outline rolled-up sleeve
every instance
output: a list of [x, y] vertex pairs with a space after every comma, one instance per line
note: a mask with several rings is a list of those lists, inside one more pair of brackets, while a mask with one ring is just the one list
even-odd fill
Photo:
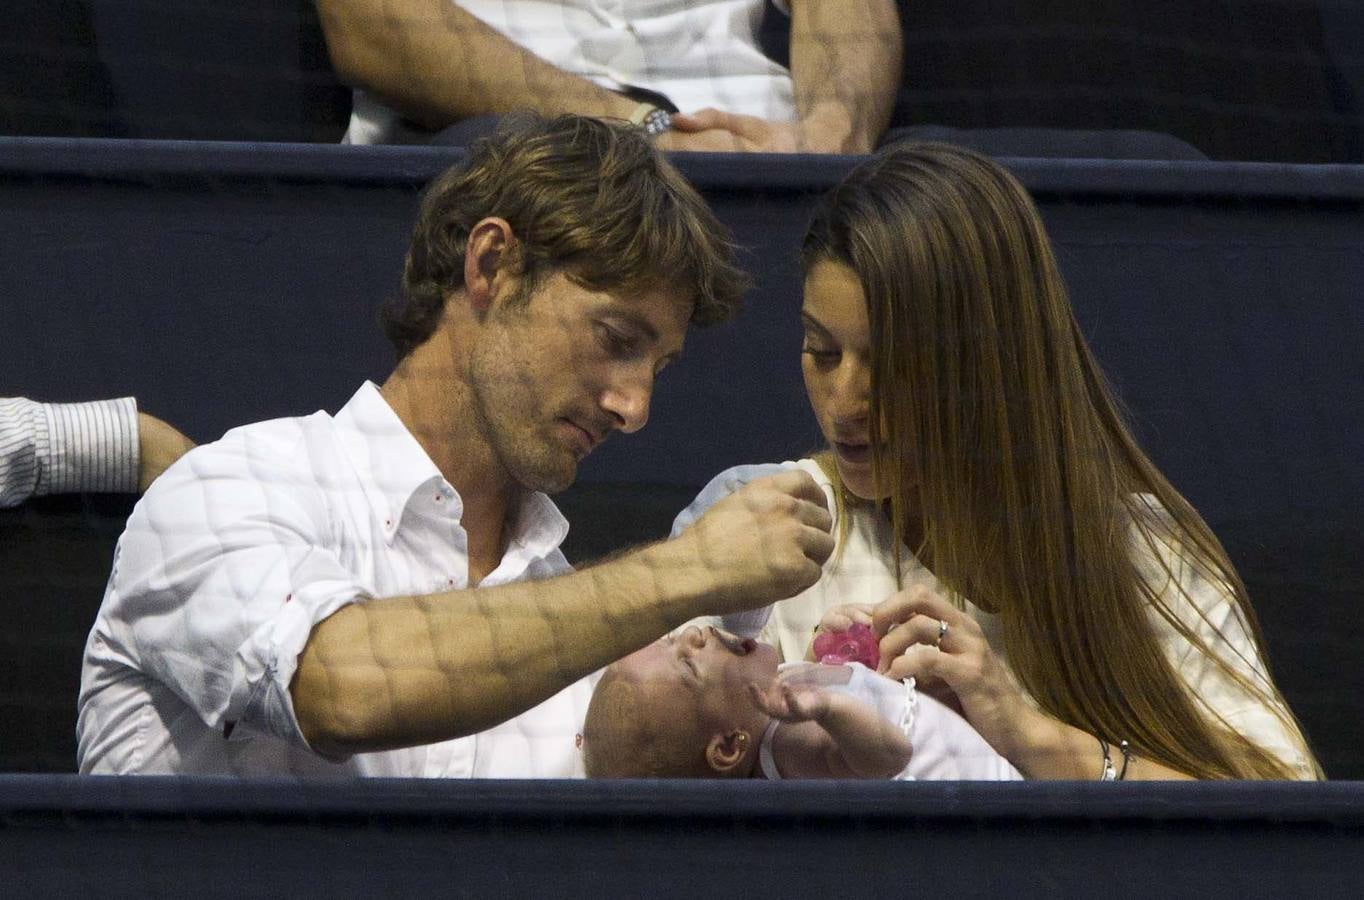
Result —
[[263, 479], [252, 459], [307, 459], [314, 451], [300, 438], [297, 447], [251, 447], [250, 438], [229, 438], [192, 452], [163, 475], [135, 509], [119, 547], [101, 622], [110, 651], [123, 656], [122, 662], [167, 686], [210, 727], [225, 732], [240, 721], [293, 743], [306, 745], [297, 725], [289, 690], [298, 659], [314, 626], [344, 605], [371, 594], [342, 563], [325, 496], [308, 470], [276, 470]]
[[39, 477], [37, 454], [39, 431], [44, 425], [40, 405], [23, 398], [0, 398], [0, 508], [18, 505], [33, 494]]
[[87, 491], [117, 493], [135, 492], [138, 485], [139, 450], [136, 402], [130, 397], [118, 399], [66, 404], [42, 404], [22, 398], [0, 398], [0, 507], [14, 506], [33, 496]]

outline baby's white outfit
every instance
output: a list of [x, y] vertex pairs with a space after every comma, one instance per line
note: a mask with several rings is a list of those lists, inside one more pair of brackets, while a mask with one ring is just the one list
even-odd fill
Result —
[[[779, 666], [780, 679], [789, 684], [807, 684], [846, 695], [872, 706], [887, 720], [900, 726], [914, 748], [909, 765], [896, 776], [894, 780], [1023, 780], [1021, 773], [993, 749], [963, 717], [932, 697], [917, 694], [912, 682], [899, 682], [879, 674], [858, 662], [835, 665], [793, 661]], [[769, 779], [781, 779], [771, 752], [771, 740], [781, 721], [774, 719], [765, 731], [761, 741], [759, 759], [764, 775]]]

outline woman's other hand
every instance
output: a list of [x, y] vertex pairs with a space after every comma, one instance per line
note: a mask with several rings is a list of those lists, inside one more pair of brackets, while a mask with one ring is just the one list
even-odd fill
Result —
[[824, 632], [847, 632], [853, 624], [862, 624], [872, 628], [873, 622], [871, 613], [875, 604], [865, 603], [850, 603], [833, 606], [826, 610], [814, 630], [806, 651], [805, 660], [809, 662], [817, 662], [813, 646], [815, 637]]
[[1011, 671], [991, 648], [978, 623], [936, 591], [924, 586], [913, 586], [893, 595], [872, 609], [873, 630], [880, 638], [881, 663], [878, 670], [892, 679], [915, 678], [919, 689], [959, 711], [996, 751], [1012, 761], [1030, 741], [1030, 731], [1036, 729], [1044, 718], [1027, 700]]

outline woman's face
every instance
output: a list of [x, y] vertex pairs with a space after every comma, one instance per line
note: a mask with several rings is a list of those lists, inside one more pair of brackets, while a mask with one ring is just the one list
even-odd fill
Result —
[[869, 322], [864, 294], [859, 279], [850, 267], [826, 259], [812, 266], [804, 284], [802, 370], [810, 403], [823, 435], [832, 449], [843, 485], [855, 496], [869, 500], [885, 499], [886, 492], [878, 489], [872, 474], [872, 450], [869, 433], [871, 358]]

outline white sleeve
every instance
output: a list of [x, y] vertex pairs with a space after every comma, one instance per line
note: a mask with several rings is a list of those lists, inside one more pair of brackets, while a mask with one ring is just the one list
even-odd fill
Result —
[[910, 738], [914, 751], [907, 767], [897, 776], [897, 780], [953, 780], [998, 781], [1023, 780], [1022, 774], [987, 743], [965, 718], [932, 697], [924, 694], [915, 694], [915, 705]]
[[[1275, 690], [1264, 662], [1257, 651], [1246, 622], [1226, 585], [1212, 580], [1170, 543], [1156, 539], [1154, 550], [1141, 536], [1135, 540], [1138, 568], [1179, 621], [1191, 630], [1224, 664], [1251, 683], [1272, 694]], [[1236, 732], [1273, 754], [1303, 779], [1315, 778], [1304, 741], [1280, 716], [1286, 711], [1274, 709], [1241, 684], [1211, 658], [1185, 639], [1168, 620], [1152, 609], [1150, 618], [1161, 646], [1196, 701]], [[1174, 577], [1165, 574], [1166, 565]]]
[[[288, 688], [313, 626], [346, 604], [370, 595], [341, 561], [325, 495], [303, 463], [326, 449], [309, 446], [301, 436], [296, 445], [284, 447], [239, 433], [190, 452], [158, 479], [134, 511], [118, 546], [113, 572], [96, 628], [105, 636], [102, 652], [168, 687], [208, 726], [220, 732], [239, 721], [304, 747]], [[302, 459], [296, 470], [274, 469], [266, 481], [256, 467], [260, 459]]]
[[45, 425], [39, 404], [22, 398], [0, 398], [0, 507], [16, 506], [33, 494], [39, 475], [36, 449], [40, 430]]
[[14, 506], [34, 495], [80, 492], [135, 492], [139, 459], [136, 403], [130, 398], [71, 404], [41, 404], [21, 398], [0, 399], [0, 506]]

